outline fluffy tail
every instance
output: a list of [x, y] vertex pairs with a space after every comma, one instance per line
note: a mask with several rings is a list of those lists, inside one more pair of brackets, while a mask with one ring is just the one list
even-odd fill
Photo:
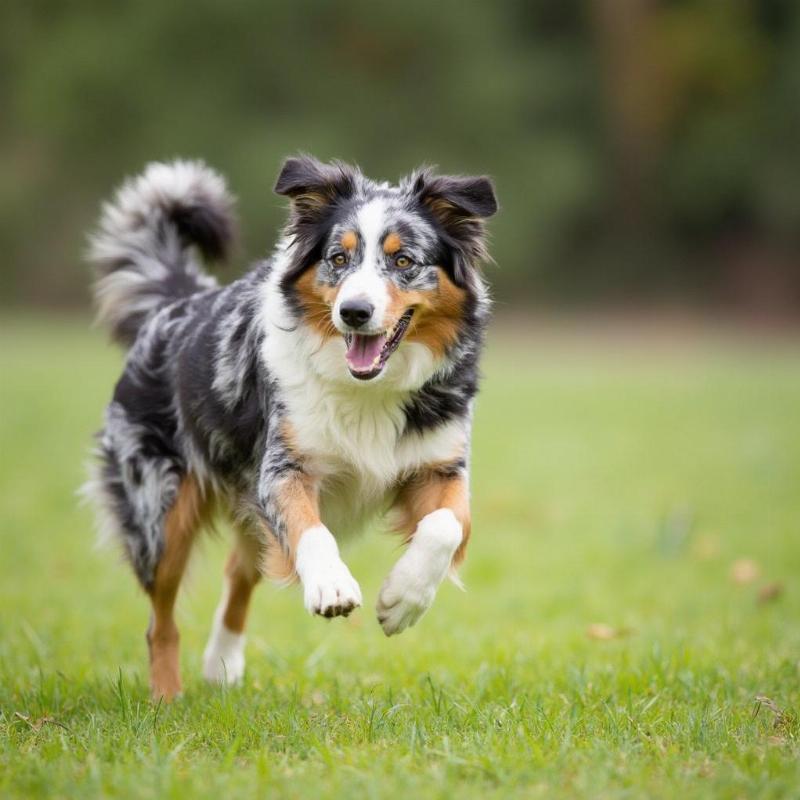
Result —
[[177, 161], [170, 163], [151, 163], [140, 176], [126, 181], [117, 192], [112, 202], [104, 205], [98, 231], [91, 237], [89, 256], [95, 267], [94, 297], [98, 312], [98, 321], [109, 329], [113, 339], [126, 346], [131, 346], [144, 322], [161, 307], [175, 300], [217, 286], [216, 280], [203, 271], [193, 252], [196, 247], [207, 261], [226, 258], [233, 239], [234, 222], [232, 210], [234, 202], [222, 178], [200, 161]]

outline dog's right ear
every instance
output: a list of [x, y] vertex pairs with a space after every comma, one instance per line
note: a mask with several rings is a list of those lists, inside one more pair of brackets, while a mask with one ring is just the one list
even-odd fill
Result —
[[287, 159], [282, 168], [274, 188], [277, 194], [290, 197], [292, 204], [292, 223], [314, 223], [325, 217], [338, 201], [352, 197], [356, 190], [357, 171], [345, 164], [338, 162], [327, 164], [319, 161], [308, 155], [302, 155]]
[[289, 288], [299, 276], [320, 257], [321, 246], [332, 215], [339, 204], [354, 195], [357, 189], [358, 170], [340, 162], [323, 163], [307, 155], [288, 158], [282, 167], [274, 189], [277, 194], [289, 197], [291, 201], [291, 211], [286, 232], [291, 235], [295, 245], [293, 262], [284, 274], [283, 285]]

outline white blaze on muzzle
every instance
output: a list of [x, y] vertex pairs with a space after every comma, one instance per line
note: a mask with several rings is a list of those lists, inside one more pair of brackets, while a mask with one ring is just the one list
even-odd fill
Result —
[[334, 319], [337, 326], [343, 332], [349, 330], [348, 324], [343, 318], [341, 312], [342, 306], [350, 302], [359, 301], [364, 301], [372, 307], [372, 316], [358, 329], [363, 333], [378, 333], [385, 330], [385, 320], [390, 298], [386, 283], [386, 278], [380, 275], [374, 265], [368, 266], [363, 263], [357, 271], [345, 279], [337, 295], [337, 299], [334, 308]]
[[362, 257], [356, 271], [344, 280], [339, 290], [333, 312], [334, 325], [343, 333], [346, 343], [346, 360], [352, 376], [361, 380], [371, 380], [381, 374], [388, 360], [398, 347], [408, 327], [413, 312], [409, 310], [398, 320], [388, 318], [391, 296], [388, 277], [385, 272], [382, 238], [387, 229], [386, 202], [382, 197], [369, 202], [359, 210], [356, 221], [362, 244]]
[[341, 316], [341, 306], [350, 301], [364, 300], [373, 307], [372, 317], [360, 329], [360, 333], [375, 334], [383, 332], [386, 327], [386, 316], [390, 301], [386, 276], [381, 273], [382, 260], [382, 251], [380, 240], [386, 226], [386, 201], [382, 198], [376, 198], [363, 206], [358, 212], [357, 223], [363, 247], [363, 256], [358, 269], [344, 280], [337, 295], [333, 316], [336, 326], [343, 332], [348, 331], [348, 326]]

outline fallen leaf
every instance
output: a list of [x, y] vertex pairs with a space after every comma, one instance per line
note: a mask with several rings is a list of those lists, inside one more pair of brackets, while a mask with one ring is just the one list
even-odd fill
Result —
[[747, 558], [743, 558], [735, 561], [731, 568], [730, 575], [732, 580], [736, 583], [742, 585], [749, 584], [757, 580], [761, 573], [759, 565], [754, 560]]
[[629, 635], [632, 631], [628, 628], [616, 628], [603, 623], [594, 623], [587, 626], [586, 635], [591, 639], [607, 641], [623, 637]]
[[784, 591], [784, 585], [779, 582], [772, 582], [767, 584], [766, 584], [760, 588], [757, 599], [760, 604], [765, 604], [776, 600], [781, 597]]
[[32, 729], [37, 732], [46, 724], [51, 724], [69, 730], [68, 726], [61, 722], [50, 716], [43, 716], [36, 720], [31, 721], [30, 715], [15, 711], [15, 717], [25, 722]]
[[773, 729], [777, 732], [782, 732], [787, 730], [795, 724], [796, 718], [793, 712], [781, 709], [774, 700], [763, 694], [760, 694], [755, 697], [756, 704], [753, 715], [753, 720], [758, 715], [762, 707], [766, 708], [774, 714]]
[[777, 705], [774, 700], [763, 694], [760, 694], [755, 696], [756, 707], [754, 712], [754, 716], [757, 716], [762, 706], [765, 707], [777, 715], [782, 714], [781, 710]]

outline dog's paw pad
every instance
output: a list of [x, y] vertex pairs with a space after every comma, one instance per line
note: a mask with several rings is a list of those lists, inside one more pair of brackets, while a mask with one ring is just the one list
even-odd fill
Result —
[[376, 610], [378, 620], [387, 636], [392, 636], [417, 623], [432, 604], [435, 596], [435, 589], [421, 590], [417, 587], [409, 588], [404, 591], [399, 591], [391, 575], [384, 583], [377, 601]]

